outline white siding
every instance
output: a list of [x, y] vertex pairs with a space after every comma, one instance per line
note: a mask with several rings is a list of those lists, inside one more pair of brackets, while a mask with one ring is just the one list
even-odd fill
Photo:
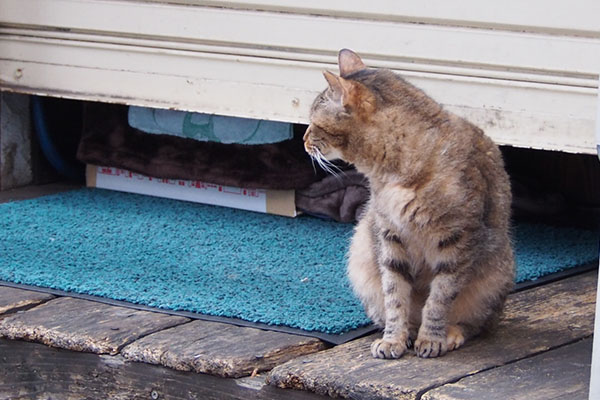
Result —
[[453, 2], [342, 1], [231, 1], [47, 0], [1, 0], [0, 5], [0, 88], [69, 97], [305, 123], [313, 97], [326, 86], [320, 72], [324, 69], [336, 70], [336, 53], [345, 46], [360, 53], [367, 65], [395, 69], [451, 109], [483, 127], [497, 142], [519, 146], [588, 153], [595, 153], [594, 130], [595, 97], [600, 67], [600, 3], [595, 0], [506, 2], [463, 1], [459, 7]]

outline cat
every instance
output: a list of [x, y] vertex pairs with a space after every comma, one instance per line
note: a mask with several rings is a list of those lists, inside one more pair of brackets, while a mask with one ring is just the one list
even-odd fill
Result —
[[500, 318], [507, 294], [512, 290], [514, 279], [514, 260], [510, 236], [511, 188], [499, 148], [476, 126], [449, 112], [423, 92], [390, 70], [367, 68], [358, 55], [344, 48], [338, 55], [340, 76], [324, 71], [329, 87], [318, 95], [311, 108], [309, 125], [303, 138], [306, 152], [321, 164], [330, 165], [332, 160], [340, 159], [350, 163], [369, 179], [370, 197], [363, 215], [356, 226], [348, 254], [347, 274], [354, 290], [372, 321], [383, 329], [383, 336], [372, 343], [371, 352], [375, 358], [399, 358], [412, 346], [418, 357], [429, 358], [441, 356], [463, 345], [469, 338], [494, 328]]

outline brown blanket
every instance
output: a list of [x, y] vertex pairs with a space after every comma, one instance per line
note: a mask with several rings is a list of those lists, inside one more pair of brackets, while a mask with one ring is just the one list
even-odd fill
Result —
[[304, 188], [322, 179], [325, 174], [321, 171], [315, 172], [308, 156], [303, 149], [302, 136], [305, 127], [297, 126], [294, 139], [275, 144], [253, 145], [225, 144], [199, 141], [167, 135], [146, 134], [129, 126], [127, 122], [127, 107], [100, 103], [87, 103], [84, 115], [84, 129], [77, 156], [84, 163], [117, 167], [159, 178], [198, 180], [222, 185], [266, 189], [295, 189]]
[[369, 197], [368, 183], [365, 177], [353, 169], [345, 170], [339, 177], [329, 175], [322, 180], [311, 185], [307, 188], [296, 191], [296, 208], [309, 214], [335, 219], [340, 222], [353, 222], [358, 220]]

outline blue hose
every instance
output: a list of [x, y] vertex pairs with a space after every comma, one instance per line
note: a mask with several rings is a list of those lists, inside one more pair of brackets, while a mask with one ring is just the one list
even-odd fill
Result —
[[60, 174], [68, 179], [80, 181], [83, 180], [84, 176], [83, 168], [64, 159], [57, 150], [50, 136], [47, 128], [43, 105], [40, 97], [36, 96], [32, 96], [31, 99], [34, 128], [41, 147], [42, 151], [49, 162], [56, 170]]

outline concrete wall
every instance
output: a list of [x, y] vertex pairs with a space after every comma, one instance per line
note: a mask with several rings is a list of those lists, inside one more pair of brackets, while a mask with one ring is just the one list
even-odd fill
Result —
[[4, 190], [29, 184], [33, 180], [31, 143], [32, 127], [30, 117], [30, 109], [29, 96], [20, 94], [4, 92], [0, 92], [0, 190]]

